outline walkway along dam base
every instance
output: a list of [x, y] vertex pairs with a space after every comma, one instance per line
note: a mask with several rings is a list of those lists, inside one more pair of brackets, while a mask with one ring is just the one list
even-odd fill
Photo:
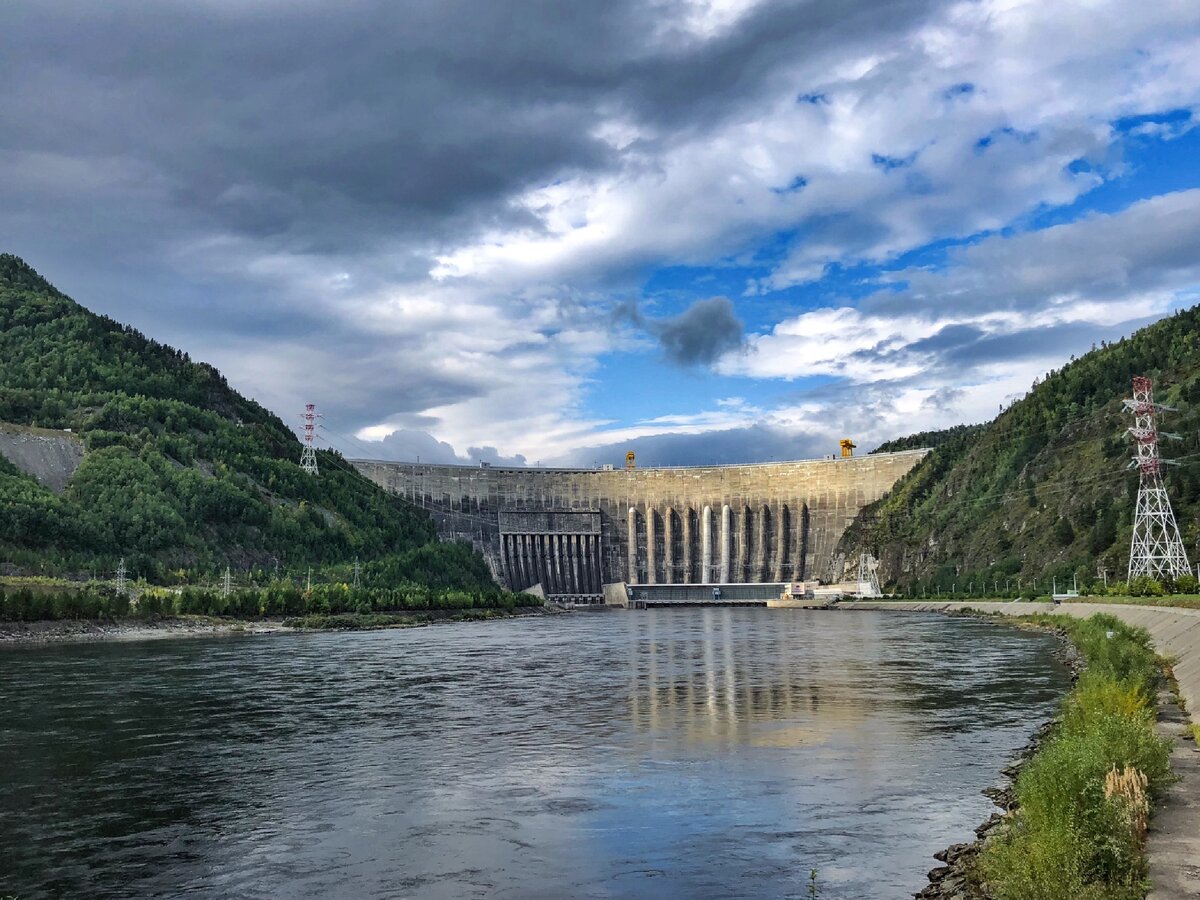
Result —
[[834, 555], [840, 536], [864, 506], [881, 498], [930, 451], [924, 449], [853, 457], [742, 465], [668, 468], [571, 469], [440, 465], [352, 459], [357, 470], [385, 489], [427, 509], [434, 516], [440, 538], [468, 541], [484, 554], [497, 581], [514, 592], [540, 583], [549, 598], [600, 603], [604, 584], [696, 584], [777, 583], [810, 579], [839, 580], [843, 562]]

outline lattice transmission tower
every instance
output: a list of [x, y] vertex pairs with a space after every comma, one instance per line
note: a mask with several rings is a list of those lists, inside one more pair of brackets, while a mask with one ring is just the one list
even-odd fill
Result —
[[128, 590], [127, 572], [125, 564], [125, 559], [122, 557], [116, 570], [115, 583], [116, 592], [120, 595], [125, 595]]
[[314, 443], [318, 424], [317, 420], [324, 417], [316, 413], [315, 403], [307, 403], [304, 412], [301, 416], [304, 426], [303, 445], [300, 463], [302, 470], [311, 475], [319, 475]]
[[1153, 401], [1152, 382], [1148, 377], [1136, 376], [1133, 380], [1133, 398], [1124, 400], [1125, 408], [1134, 415], [1135, 423], [1128, 431], [1135, 443], [1136, 453], [1128, 467], [1139, 469], [1140, 477], [1130, 555], [1128, 576], [1130, 580], [1143, 576], [1157, 580], [1189, 574], [1189, 563], [1162, 476], [1162, 465], [1175, 463], [1160, 457], [1158, 446], [1159, 436], [1178, 439], [1179, 435], [1158, 431], [1157, 418], [1161, 412], [1175, 410]]

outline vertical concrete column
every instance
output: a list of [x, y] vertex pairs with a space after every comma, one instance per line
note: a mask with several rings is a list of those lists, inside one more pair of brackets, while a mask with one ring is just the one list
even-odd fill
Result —
[[560, 580], [560, 592], [568, 594], [574, 593], [572, 583], [570, 551], [570, 535], [557, 535], [556, 540], [558, 547], [557, 564]]
[[693, 545], [692, 522], [694, 512], [690, 506], [683, 509], [681, 515], [681, 544], [682, 566], [681, 579], [682, 583], [688, 584], [696, 582], [693, 559]]
[[542, 545], [542, 534], [531, 534], [530, 538], [531, 550], [531, 559], [534, 581], [542, 585], [543, 593], [550, 593], [546, 577], [544, 563], [544, 553]]
[[795, 511], [792, 524], [793, 538], [793, 549], [792, 554], [794, 581], [807, 580], [808, 509], [806, 502], [800, 502], [794, 507]]
[[522, 535], [516, 534], [511, 536], [514, 559], [514, 567], [517, 579], [516, 589], [522, 589], [528, 586], [527, 578], [524, 565], [523, 544]]
[[524, 585], [520, 585], [519, 558], [517, 551], [517, 543], [515, 535], [505, 535], [504, 538], [510, 580], [509, 589], [515, 591]]
[[711, 584], [713, 547], [712, 532], [712, 506], [705, 505], [701, 514], [700, 530], [701, 534], [701, 567], [699, 583], [704, 584]]
[[775, 537], [773, 551], [773, 563], [772, 580], [776, 582], [783, 582], [787, 551], [786, 534], [786, 526], [787, 508], [785, 504], [778, 503], [774, 512], [775, 518]]
[[542, 581], [545, 592], [549, 594], [556, 592], [556, 587], [553, 566], [553, 549], [551, 536], [542, 533], [538, 538], [539, 564], [542, 575]]
[[575, 534], [563, 534], [563, 590], [569, 594], [580, 594], [580, 582], [575, 576]]
[[750, 535], [750, 520], [751, 514], [749, 505], [743, 504], [738, 511], [736, 519], [736, 565], [731, 568], [730, 581], [735, 582], [753, 581], [752, 576], [748, 571], [750, 555], [749, 541]]
[[663, 584], [675, 584], [674, 526], [673, 522], [674, 514], [672, 507], [668, 506], [663, 515]]
[[580, 594], [588, 594], [592, 593], [586, 582], [584, 564], [584, 547], [586, 539], [584, 535], [575, 535], [573, 539], [574, 543], [573, 566], [574, 577], [577, 590]]
[[692, 557], [691, 538], [691, 517], [697, 514], [689, 506], [684, 506], [682, 514], [679, 515], [680, 533], [682, 537], [680, 541], [683, 559], [683, 565], [682, 580], [684, 584], [694, 584], [696, 580], [696, 570], [695, 561]]
[[721, 511], [720, 534], [719, 571], [719, 583], [728, 583], [730, 579], [731, 551], [732, 511], [728, 504], [724, 504]]
[[563, 594], [568, 593], [565, 583], [563, 564], [564, 558], [563, 536], [558, 534], [548, 536], [548, 541], [550, 548], [550, 558], [551, 580], [553, 584], [555, 594]]
[[629, 583], [638, 583], [637, 570], [638, 555], [637, 526], [637, 516], [635, 508], [630, 506], [627, 513], [627, 554], [628, 558], [627, 571]]
[[647, 558], [646, 584], [657, 584], [657, 556], [656, 527], [657, 514], [652, 506], [647, 506], [645, 517]]
[[521, 563], [523, 575], [524, 587], [528, 587], [536, 582], [536, 575], [533, 568], [532, 553], [532, 547], [529, 534], [523, 534], [520, 536], [521, 546]]
[[514, 581], [509, 563], [508, 544], [508, 537], [505, 535], [499, 535], [499, 542], [500, 546], [499, 553], [500, 563], [503, 579], [508, 588], [512, 590]]
[[562, 593], [574, 594], [571, 557], [570, 534], [557, 536], [557, 541], [559, 545], [559, 567]]
[[599, 556], [600, 550], [600, 537], [596, 535], [587, 535], [586, 568], [589, 591], [594, 594], [602, 593], [603, 579]]
[[753, 571], [751, 581], [760, 584], [766, 580], [765, 571], [766, 566], [768, 533], [767, 529], [769, 514], [767, 506], [763, 504], [758, 511], [755, 532], [754, 552], [752, 565]]

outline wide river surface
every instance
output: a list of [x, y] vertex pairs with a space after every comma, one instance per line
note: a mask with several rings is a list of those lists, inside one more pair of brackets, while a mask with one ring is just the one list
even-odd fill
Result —
[[0, 897], [192, 896], [215, 897], [609, 898], [806, 897], [812, 869], [824, 898], [902, 898], [923, 887], [934, 851], [967, 839], [994, 808], [980, 795], [1069, 686], [1051, 638], [973, 620], [908, 614], [688, 608], [572, 615], [367, 633], [188, 639], [10, 648], [0, 652]]

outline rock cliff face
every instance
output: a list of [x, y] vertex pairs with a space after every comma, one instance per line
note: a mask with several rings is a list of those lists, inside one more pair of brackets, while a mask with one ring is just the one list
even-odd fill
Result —
[[63, 493], [69, 480], [84, 458], [83, 444], [77, 436], [70, 432], [19, 426], [0, 423], [0, 453], [22, 471], [34, 477], [43, 486], [57, 493]]

